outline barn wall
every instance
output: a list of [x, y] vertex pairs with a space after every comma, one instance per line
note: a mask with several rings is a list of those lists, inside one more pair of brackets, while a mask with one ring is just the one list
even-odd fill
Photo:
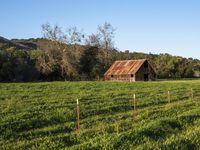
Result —
[[140, 69], [139, 70], [136, 74], [136, 81], [144, 81], [144, 72], [142, 68]]
[[108, 80], [117, 81], [121, 81], [134, 82], [135, 80], [135, 76], [134, 74], [132, 78], [131, 75], [113, 75], [113, 77], [109, 76], [105, 76], [105, 79]]
[[145, 81], [145, 73], [146, 75], [147, 77], [148, 75], [148, 81], [152, 81], [156, 80], [156, 75], [153, 69], [150, 64], [146, 61], [141, 67], [136, 74], [136, 81]]

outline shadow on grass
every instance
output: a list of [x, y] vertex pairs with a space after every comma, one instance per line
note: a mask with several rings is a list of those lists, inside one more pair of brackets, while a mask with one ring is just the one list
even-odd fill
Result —
[[173, 149], [188, 150], [196, 150], [199, 148], [195, 145], [197, 144], [194, 144], [191, 140], [187, 139], [179, 139], [181, 140], [176, 141], [178, 140], [174, 141], [172, 141], [172, 143], [165, 145], [161, 146], [162, 149]]
[[149, 138], [156, 141], [159, 140], [163, 139], [169, 135], [173, 133], [176, 133], [181, 131], [182, 130], [182, 126], [181, 125], [177, 120], [170, 119], [166, 119], [164, 120], [160, 120], [156, 122], [150, 126], [141, 130], [129, 133], [123, 134], [119, 139], [118, 138], [114, 144], [114, 146], [115, 148], [120, 147], [122, 146], [123, 148], [123, 143], [128, 141], [132, 143], [133, 146], [139, 145], [145, 142], [144, 139]]
[[69, 133], [74, 130], [73, 128], [69, 126], [65, 126], [62, 128], [50, 131], [40, 131], [32, 132], [30, 130], [38, 129], [41, 128], [55, 125], [62, 124], [64, 125], [65, 121], [58, 118], [57, 121], [54, 117], [54, 119], [49, 119], [51, 120], [45, 119], [34, 119], [22, 121], [16, 121], [0, 125], [0, 132], [3, 139], [17, 138], [20, 137], [26, 137], [26, 134], [30, 134], [30, 131], [32, 136], [42, 135], [43, 136], [50, 134], [54, 134], [58, 133], [65, 132]]

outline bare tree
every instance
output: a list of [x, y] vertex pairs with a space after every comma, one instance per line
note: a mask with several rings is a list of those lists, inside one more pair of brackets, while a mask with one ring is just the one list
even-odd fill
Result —
[[115, 34], [115, 30], [111, 24], [106, 22], [102, 25], [99, 25], [98, 28], [98, 34], [100, 38], [100, 43], [103, 49], [104, 48], [107, 50], [113, 49], [114, 47], [114, 43], [113, 39]]
[[99, 25], [97, 29], [97, 33], [95, 34], [93, 33], [87, 37], [86, 42], [85, 40], [86, 45], [94, 46], [102, 48], [108, 50], [110, 50], [114, 48], [114, 41], [113, 41], [115, 33], [115, 29], [113, 27], [110, 23], [105, 22], [103, 25]]
[[98, 28], [98, 33], [97, 33], [100, 39], [100, 45], [101, 45], [100, 47], [104, 49], [101, 51], [103, 58], [104, 67], [105, 69], [109, 67], [112, 62], [112, 57], [113, 59], [112, 54], [114, 52], [110, 51], [114, 49], [114, 41], [113, 41], [115, 33], [115, 29], [114, 28], [110, 23], [106, 22], [102, 25], [99, 25]]
[[77, 27], [73, 26], [75, 27], [70, 27], [66, 30], [66, 34], [67, 44], [81, 44], [81, 43], [84, 38], [84, 34], [80, 33], [82, 32], [78, 30]]
[[92, 34], [90, 35], [89, 35], [85, 42], [86, 44], [87, 45], [96, 47], [100, 47], [100, 38], [99, 34]]
[[50, 40], [57, 42], [65, 42], [66, 38], [66, 37], [63, 32], [61, 28], [62, 27], [57, 26], [59, 25], [54, 25], [53, 27], [48, 23], [42, 25], [42, 29], [43, 37]]

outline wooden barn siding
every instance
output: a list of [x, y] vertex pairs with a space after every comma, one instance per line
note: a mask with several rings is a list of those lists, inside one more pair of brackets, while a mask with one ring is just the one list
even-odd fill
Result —
[[129, 81], [131, 77], [131, 75], [114, 75], [114, 77], [110, 79], [113, 80], [118, 80], [125, 81]]
[[142, 66], [135, 75], [136, 76], [135, 79], [137, 81], [144, 81], [144, 67]]
[[[144, 81], [144, 74], [148, 74], [148, 80], [150, 81], [154, 81], [156, 79], [156, 75], [152, 67], [151, 68], [151, 64], [150, 66], [148, 62], [146, 62], [141, 66], [141, 67], [136, 74], [136, 79], [135, 77], [136, 81]], [[143, 67], [145, 66], [145, 63], [148, 63], [148, 67], [147, 68]]]
[[131, 82], [135, 81], [135, 76], [133, 77], [130, 76], [132, 75], [113, 75], [113, 79], [111, 76], [106, 76], [105, 80], [106, 79], [107, 80], [120, 81], [126, 81], [130, 82], [131, 80]]

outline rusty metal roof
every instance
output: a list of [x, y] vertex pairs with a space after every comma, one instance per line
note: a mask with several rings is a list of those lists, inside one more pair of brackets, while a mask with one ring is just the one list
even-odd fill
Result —
[[135, 74], [146, 60], [147, 59], [141, 59], [137, 60], [125, 60], [115, 61], [112, 65], [107, 71], [104, 75], [104, 76], [115, 75], [120, 75]]

